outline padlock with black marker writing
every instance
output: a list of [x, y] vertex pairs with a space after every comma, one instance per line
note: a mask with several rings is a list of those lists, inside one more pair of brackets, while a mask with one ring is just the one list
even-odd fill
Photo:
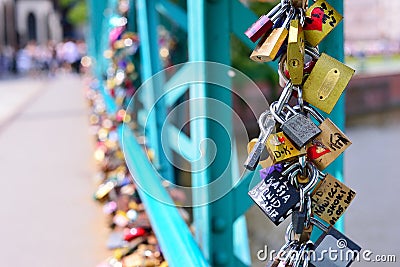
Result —
[[311, 119], [304, 115], [295, 111], [295, 110], [286, 103], [283, 108], [287, 109], [290, 116], [286, 118], [282, 118], [282, 116], [276, 112], [277, 108], [276, 107], [278, 103], [274, 101], [271, 105], [270, 109], [277, 122], [281, 123], [281, 129], [285, 134], [293, 143], [298, 149], [300, 149], [310, 142], [316, 136], [321, 133], [321, 130], [313, 123]]
[[321, 171], [327, 167], [347, 149], [352, 143], [350, 139], [328, 118], [324, 118], [317, 110], [310, 106], [306, 105], [302, 108], [309, 114], [316, 119], [317, 122], [320, 123], [318, 127], [322, 132], [312, 140], [307, 146], [307, 155], [308, 159], [312, 161]]
[[[342, 233], [340, 232], [332, 226], [327, 227], [326, 225], [314, 218], [311, 219], [312, 224], [318, 227], [324, 232], [318, 239], [315, 243], [313, 250], [313, 257], [310, 258], [309, 266], [314, 267], [318, 267], [322, 266], [329, 267], [346, 267], [350, 266], [361, 250], [361, 247], [354, 242]], [[335, 255], [343, 255], [340, 257], [336, 257], [333, 260], [329, 253], [325, 253], [328, 251], [335, 251], [338, 253]]]
[[304, 26], [305, 39], [311, 46], [315, 47], [340, 23], [343, 18], [327, 1], [323, 0], [318, 0], [306, 10], [306, 16]]
[[324, 178], [318, 183], [316, 187], [313, 191], [311, 195], [312, 201], [312, 209], [313, 213], [326, 222], [332, 225], [334, 225], [341, 216], [342, 216], [356, 196], [356, 192], [341, 182], [330, 174], [326, 174]]
[[253, 61], [262, 62], [267, 62], [272, 61], [276, 59], [279, 51], [286, 40], [289, 32], [288, 29], [291, 21], [294, 17], [295, 11], [294, 13], [294, 8], [290, 8], [286, 18], [281, 27], [273, 29], [272, 33], [268, 37], [261, 39], [257, 46], [252, 53], [250, 57]]
[[310, 74], [304, 83], [303, 88], [303, 96], [304, 100], [316, 107], [327, 113], [330, 113], [334, 107], [354, 74], [355, 70], [354, 70], [346, 65], [324, 53], [320, 56], [308, 49], [306, 49], [306, 53], [310, 53], [314, 57], [318, 59]]

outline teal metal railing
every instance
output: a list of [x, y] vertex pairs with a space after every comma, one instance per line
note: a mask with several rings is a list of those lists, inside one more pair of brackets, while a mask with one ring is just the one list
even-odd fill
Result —
[[[172, 267], [191, 266], [251, 266], [250, 260], [246, 224], [243, 214], [254, 204], [246, 195], [255, 172], [247, 172], [237, 185], [232, 183], [240, 177], [235, 147], [222, 131], [208, 120], [207, 116], [217, 119], [229, 136], [233, 136], [231, 114], [217, 111], [206, 102], [190, 105], [190, 117], [206, 117], [190, 121], [190, 137], [172, 125], [167, 125], [170, 135], [169, 142], [163, 144], [161, 129], [166, 118], [168, 109], [174, 105], [184, 94], [188, 94], [190, 99], [208, 98], [232, 107], [231, 93], [227, 90], [218, 90], [217, 86], [212, 84], [194, 84], [187, 88], [183, 86], [172, 90], [168, 87], [185, 71], [180, 71], [167, 81], [163, 76], [150, 82], [157, 82], [139, 94], [144, 107], [138, 111], [138, 124], [144, 127], [149, 146], [155, 151], [153, 166], [148, 160], [140, 145], [136, 141], [133, 132], [120, 126], [118, 132], [122, 141], [127, 163], [132, 173], [146, 189], [137, 188], [144, 204], [167, 261]], [[157, 27], [160, 23], [160, 15], [166, 17], [187, 33], [189, 62], [210, 61], [230, 65], [230, 35], [233, 34], [252, 49], [255, 45], [244, 36], [243, 32], [258, 18], [238, 0], [187, 0], [185, 9], [176, 3], [166, 0], [135, 0], [130, 15], [131, 20], [136, 18], [130, 26], [131, 31], [136, 29], [140, 37], [141, 77], [144, 83], [163, 69], [159, 54]], [[218, 186], [231, 189], [221, 198], [212, 202], [213, 192], [193, 191], [193, 202], [198, 203], [209, 200], [209, 204], [193, 207], [195, 233], [194, 237], [174, 206], [170, 197], [161, 183], [160, 176], [174, 183], [173, 167], [168, 160], [173, 152], [188, 157], [196, 153], [200, 142], [211, 138], [222, 151], [233, 151], [234, 156], [228, 165], [222, 165], [224, 154], [217, 154], [213, 164], [209, 165], [206, 169], [192, 173], [192, 186], [197, 187], [206, 185], [215, 181], [215, 173], [222, 173]], [[101, 82], [107, 64], [102, 52], [107, 48], [108, 20], [115, 10], [116, 0], [101, 1], [88, 0], [90, 28], [88, 41], [91, 56], [96, 59], [95, 74]], [[321, 46], [321, 50], [343, 61], [343, 23], [335, 29]], [[344, 101], [342, 97], [330, 117], [340, 128], [344, 128]], [[339, 179], [343, 179], [343, 163], [341, 158], [332, 164], [328, 171]], [[104, 85], [100, 84], [106, 103], [108, 112], [112, 114], [117, 111], [112, 98], [104, 91]], [[210, 151], [207, 146], [202, 149], [205, 154], [202, 160], [190, 163], [192, 168], [199, 169], [211, 155], [206, 155]], [[343, 12], [343, 1], [329, 1], [339, 12]], [[180, 148], [177, 139], [186, 146], [183, 152]], [[147, 117], [147, 123], [140, 118]], [[209, 75], [203, 68], [204, 76]], [[168, 91], [164, 98], [159, 97]], [[339, 227], [344, 227], [341, 221]]]

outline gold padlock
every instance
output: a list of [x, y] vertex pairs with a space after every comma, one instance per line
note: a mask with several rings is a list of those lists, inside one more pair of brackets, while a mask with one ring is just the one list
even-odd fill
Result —
[[323, 220], [332, 225], [334, 225], [338, 219], [342, 216], [354, 198], [357, 193], [328, 173], [325, 178], [318, 183], [311, 196], [312, 198], [312, 210], [314, 214], [318, 216]]
[[306, 154], [306, 150], [304, 147], [299, 150], [293, 144], [283, 133], [284, 132], [279, 132], [275, 134], [271, 134], [267, 141], [267, 142], [266, 146], [270, 156], [275, 164], [279, 162], [289, 160], [295, 157], [304, 155]]
[[325, 112], [329, 114], [332, 110], [354, 74], [355, 70], [354, 70], [346, 65], [324, 53], [322, 53], [306, 81], [304, 82], [303, 89], [303, 96], [304, 100]]
[[267, 62], [275, 60], [279, 51], [286, 39], [288, 35], [288, 27], [290, 24], [290, 22], [293, 18], [294, 12], [292, 8], [288, 15], [283, 24], [280, 28], [275, 28], [269, 36], [264, 36], [257, 45], [257, 46], [252, 53], [250, 57], [253, 61], [260, 62]]
[[287, 68], [290, 75], [290, 78], [293, 85], [301, 85], [303, 81], [304, 60], [305, 48], [304, 37], [304, 33], [302, 27], [298, 18], [291, 21], [290, 24], [288, 41], [287, 50]]
[[328, 167], [331, 163], [343, 153], [352, 143], [348, 137], [328, 118], [324, 119], [316, 110], [308, 106], [304, 106], [305, 110], [306, 110], [321, 124], [318, 126], [322, 132], [318, 136], [313, 139], [312, 142], [307, 145], [307, 155], [308, 159], [312, 161], [316, 166], [321, 171]]
[[318, 0], [306, 10], [306, 16], [304, 26], [305, 39], [311, 46], [315, 47], [340, 23], [343, 18], [327, 1], [323, 0]]

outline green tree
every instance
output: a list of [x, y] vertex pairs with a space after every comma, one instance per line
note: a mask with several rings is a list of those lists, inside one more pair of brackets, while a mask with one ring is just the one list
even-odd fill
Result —
[[59, 0], [58, 2], [61, 7], [66, 10], [66, 18], [69, 23], [75, 26], [79, 26], [85, 24], [87, 20], [87, 5], [85, 0]]

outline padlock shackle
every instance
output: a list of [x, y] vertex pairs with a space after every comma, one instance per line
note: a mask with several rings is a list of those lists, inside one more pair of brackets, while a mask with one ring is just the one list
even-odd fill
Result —
[[310, 221], [314, 226], [316, 226], [324, 232], [328, 232], [329, 228], [329, 227], [324, 224], [320, 221], [314, 217], [312, 217], [311, 216]]
[[305, 105], [303, 108], [313, 117], [320, 123], [322, 123], [325, 119], [316, 109], [308, 105]]

